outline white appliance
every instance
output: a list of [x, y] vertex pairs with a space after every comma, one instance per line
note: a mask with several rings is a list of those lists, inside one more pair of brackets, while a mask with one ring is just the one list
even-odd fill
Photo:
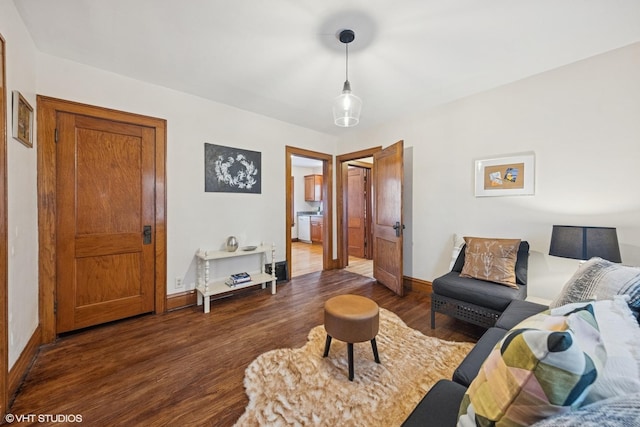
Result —
[[303, 216], [298, 216], [298, 240], [304, 242], [311, 243], [310, 226], [310, 216], [306, 215], [301, 215]]

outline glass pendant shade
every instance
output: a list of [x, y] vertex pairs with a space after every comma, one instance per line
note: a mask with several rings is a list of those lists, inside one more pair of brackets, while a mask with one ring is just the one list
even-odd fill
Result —
[[360, 115], [362, 107], [362, 100], [357, 96], [351, 93], [349, 81], [345, 81], [342, 93], [336, 97], [333, 103], [333, 110], [334, 122], [337, 126], [344, 127], [349, 127], [356, 126], [359, 122]]

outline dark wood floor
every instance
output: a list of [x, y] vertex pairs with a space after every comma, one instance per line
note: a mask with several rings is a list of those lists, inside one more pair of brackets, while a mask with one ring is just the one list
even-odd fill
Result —
[[352, 293], [369, 297], [383, 307], [396, 313], [410, 326], [426, 334], [449, 340], [475, 341], [483, 330], [438, 314], [438, 329], [431, 331], [429, 323], [429, 298], [415, 291], [401, 299], [373, 279], [338, 270], [304, 275], [278, 286], [278, 293], [272, 296], [267, 290], [252, 290], [211, 303], [211, 313], [204, 314], [201, 307], [192, 307], [160, 315], [148, 315], [109, 324], [61, 337], [56, 343], [42, 348], [11, 406], [12, 414], [80, 414], [85, 425], [99, 426], [232, 425], [243, 412], [248, 401], [243, 388], [244, 369], [259, 354], [272, 349], [303, 346], [310, 329], [323, 322], [323, 302], [337, 294]]

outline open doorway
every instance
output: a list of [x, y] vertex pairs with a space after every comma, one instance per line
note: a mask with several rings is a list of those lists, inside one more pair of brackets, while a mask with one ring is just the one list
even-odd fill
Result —
[[346, 193], [344, 209], [346, 210], [346, 233], [348, 260], [347, 270], [364, 276], [373, 277], [373, 234], [371, 217], [372, 211], [372, 189], [373, 157], [369, 157], [358, 160], [347, 162], [347, 170]]
[[332, 268], [332, 256], [333, 252], [332, 235], [332, 181], [333, 161], [332, 155], [286, 146], [286, 231], [286, 257], [291, 277]]
[[405, 227], [403, 219], [404, 151], [404, 141], [401, 140], [385, 148], [376, 147], [341, 155], [336, 158], [338, 170], [336, 187], [337, 191], [337, 227], [338, 257], [335, 264], [337, 268], [344, 268], [349, 265], [348, 214], [348, 173], [350, 161], [373, 156], [371, 192], [372, 196], [371, 207], [371, 218], [373, 241], [371, 242], [373, 254], [373, 278], [400, 296], [404, 296], [403, 255], [403, 231]]
[[373, 277], [373, 242], [371, 216], [372, 208], [373, 181], [372, 177], [374, 170], [373, 153], [381, 151], [380, 146], [361, 151], [337, 156], [336, 160], [338, 171], [337, 177], [338, 249], [338, 260], [339, 266], [355, 273]]

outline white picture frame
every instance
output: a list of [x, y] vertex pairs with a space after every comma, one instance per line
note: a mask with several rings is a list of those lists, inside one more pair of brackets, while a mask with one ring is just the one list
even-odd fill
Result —
[[532, 151], [527, 153], [517, 154], [501, 157], [482, 159], [475, 160], [475, 197], [481, 197], [504, 196], [535, 195], [535, 155]]

